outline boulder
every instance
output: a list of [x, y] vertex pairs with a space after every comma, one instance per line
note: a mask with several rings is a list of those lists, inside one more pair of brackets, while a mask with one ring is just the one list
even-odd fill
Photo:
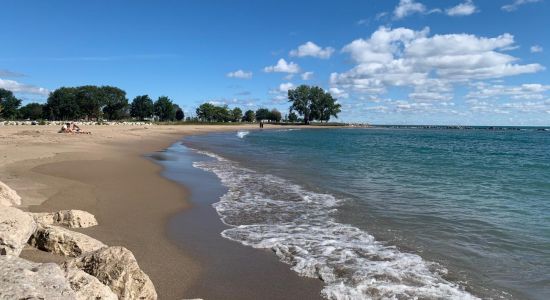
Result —
[[77, 299], [67, 280], [63, 271], [59, 266], [53, 263], [47, 263], [43, 264], [31, 262], [18, 257], [8, 255], [6, 256], [0, 256], [0, 299], [73, 299]]
[[103, 284], [96, 278], [88, 274], [81, 270], [72, 268], [65, 268], [65, 276], [69, 282], [71, 289], [75, 292], [77, 300], [86, 300], [90, 299], [99, 300], [117, 300], [118, 298], [107, 286]]
[[85, 228], [98, 225], [97, 221], [93, 215], [85, 211], [79, 210], [63, 210], [54, 214], [54, 222], [57, 224], [64, 225], [70, 228]]
[[18, 256], [25, 245], [36, 228], [36, 224], [33, 218], [28, 214], [16, 208], [3, 206], [0, 205], [0, 255], [13, 255]]
[[133, 254], [127, 249], [123, 247], [110, 247], [97, 250], [69, 260], [63, 264], [65, 268], [77, 268], [97, 278], [101, 282], [106, 285], [121, 299], [157, 299], [157, 295], [153, 284], [149, 278], [140, 268]]
[[103, 248], [107, 246], [101, 242], [84, 234], [76, 232], [57, 226], [46, 225], [40, 224], [29, 240], [29, 244], [41, 250], [54, 253], [60, 255], [74, 257]]
[[99, 224], [93, 215], [85, 211], [79, 210], [62, 210], [62, 211], [51, 213], [31, 213], [37, 223], [45, 225], [61, 225], [65, 226], [69, 228], [85, 228], [94, 226]]
[[4, 183], [0, 182], [0, 205], [7, 206], [21, 205], [21, 197], [16, 193], [17, 192], [6, 185]]

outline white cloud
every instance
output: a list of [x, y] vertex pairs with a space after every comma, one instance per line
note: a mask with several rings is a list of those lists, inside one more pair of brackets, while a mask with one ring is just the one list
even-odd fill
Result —
[[302, 45], [301, 45], [296, 49], [290, 51], [290, 56], [299, 57], [311, 56], [316, 58], [327, 59], [333, 54], [335, 48], [329, 47], [323, 48], [310, 41], [309, 41]]
[[540, 100], [548, 97], [544, 94], [550, 90], [550, 85], [544, 85], [536, 83], [534, 84], [522, 84], [517, 86], [491, 85], [481, 82], [473, 84], [474, 90], [469, 92], [466, 96], [466, 99], [486, 100], [488, 99], [495, 100], [499, 99], [514, 100]]
[[542, 1], [540, 0], [513, 0], [515, 1], [511, 3], [503, 6], [500, 8], [505, 11], [510, 12], [517, 10], [520, 6], [530, 3], [534, 3]]
[[282, 58], [278, 60], [277, 64], [273, 66], [269, 66], [264, 68], [264, 72], [270, 73], [273, 72], [289, 73], [293, 74], [298, 73], [300, 72], [300, 68], [296, 63], [292, 62], [288, 62], [284, 59]]
[[305, 72], [301, 74], [301, 76], [302, 80], [306, 81], [312, 79], [312, 78], [314, 74], [314, 72]]
[[530, 47], [531, 54], [532, 53], [538, 53], [543, 52], [543, 48], [541, 46], [537, 45], [534, 45]]
[[378, 93], [385, 92], [387, 87], [394, 86], [404, 86], [415, 87], [425, 85], [436, 79], [441, 83], [464, 82], [476, 79], [491, 79], [527, 73], [533, 73], [544, 69], [540, 64], [517, 64], [517, 58], [501, 52], [501, 50], [514, 45], [514, 37], [509, 34], [504, 34], [494, 38], [488, 38], [465, 34], [452, 34], [428, 36], [429, 30], [416, 31], [405, 28], [392, 29], [381, 27], [367, 39], [358, 39], [345, 46], [342, 51], [349, 54], [352, 59], [358, 64], [349, 71], [342, 73], [333, 73], [330, 78], [331, 86], [346, 88], [368, 93]]
[[16, 93], [31, 94], [43, 96], [47, 96], [50, 92], [48, 89], [31, 85], [20, 83], [16, 81], [12, 80], [8, 80], [0, 79], [0, 88], [1, 88], [12, 91], [12, 92]]
[[289, 91], [287, 90], [294, 88], [294, 84], [290, 82], [286, 82], [288, 83], [281, 83], [279, 86], [279, 92], [283, 92], [285, 93]]
[[349, 94], [343, 90], [340, 89], [335, 87], [333, 87], [329, 89], [330, 94], [331, 94], [336, 98], [349, 98]]
[[473, 14], [477, 12], [478, 11], [476, 6], [475, 5], [472, 0], [466, 0], [466, 1], [448, 9], [445, 11], [447, 15], [452, 16], [465, 16]]
[[253, 75], [253, 73], [249, 71], [244, 71], [240, 69], [239, 70], [232, 72], [227, 73], [226, 76], [230, 78], [249, 79], [251, 79]]
[[400, 19], [413, 14], [418, 13], [422, 13], [426, 12], [426, 8], [424, 4], [417, 2], [413, 0], [400, 0], [399, 4], [398, 5], [394, 10], [394, 16], [396, 19]]

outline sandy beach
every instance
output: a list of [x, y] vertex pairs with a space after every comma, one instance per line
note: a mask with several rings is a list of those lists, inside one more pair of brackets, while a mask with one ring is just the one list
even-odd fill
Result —
[[[204, 267], [180, 245], [169, 239], [167, 233], [167, 224], [170, 219], [191, 206], [187, 200], [188, 194], [184, 186], [164, 178], [160, 174], [162, 167], [144, 156], [165, 148], [186, 135], [217, 131], [225, 131], [243, 129], [255, 129], [256, 125], [214, 126], [164, 126], [147, 125], [143, 126], [92, 126], [84, 129], [92, 131], [91, 135], [58, 134], [55, 126], [16, 126], [0, 128], [0, 180], [17, 191], [22, 198], [22, 208], [32, 212], [46, 212], [64, 209], [82, 209], [95, 215], [100, 226], [78, 230], [107, 244], [124, 246], [133, 252], [142, 269], [150, 276], [161, 299], [185, 299], [187, 288], [194, 286], [208, 286], [200, 282]], [[301, 278], [293, 274], [272, 255], [259, 254], [274, 265], [276, 270], [285, 270], [282, 279], [294, 281], [293, 288], [300, 289]], [[61, 259], [28, 247], [24, 250], [20, 257], [39, 262]], [[318, 280], [307, 289], [314, 297], [316, 288], [322, 284]]]

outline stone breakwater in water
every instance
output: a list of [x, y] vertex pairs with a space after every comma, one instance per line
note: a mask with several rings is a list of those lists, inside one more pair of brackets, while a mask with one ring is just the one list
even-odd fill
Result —
[[[21, 205], [21, 197], [12, 189], [0, 182], [0, 270], [0, 299], [107, 299], [157, 299], [157, 294], [153, 284], [147, 275], [140, 268], [133, 254], [127, 248], [116, 246], [109, 246], [89, 236], [70, 230], [74, 228], [85, 228], [98, 225], [94, 216], [88, 212], [77, 210], [67, 210], [50, 213], [29, 213], [13, 206]], [[26, 245], [63, 257], [64, 262], [59, 265], [55, 263], [36, 263], [20, 258], [19, 254]]]

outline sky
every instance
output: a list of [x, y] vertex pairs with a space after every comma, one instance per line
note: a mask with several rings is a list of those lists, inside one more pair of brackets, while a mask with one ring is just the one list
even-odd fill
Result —
[[0, 88], [12, 90], [26, 104], [32, 102], [44, 103], [51, 91], [63, 86], [110, 85], [122, 88], [130, 100], [139, 95], [147, 94], [153, 98], [165, 95], [181, 106], [187, 115], [193, 115], [197, 105], [207, 102], [254, 110], [260, 107], [277, 108], [284, 113], [288, 111], [287, 90], [303, 84], [320, 86], [333, 95], [342, 106], [338, 121], [380, 124], [519, 125], [550, 125], [550, 37], [550, 0], [372, 0], [304, 1], [274, 0], [269, 1], [219, 0], [158, 1], [146, 0], [47, 1], [3, 0], [0, 4], [2, 9], [0, 42]]

